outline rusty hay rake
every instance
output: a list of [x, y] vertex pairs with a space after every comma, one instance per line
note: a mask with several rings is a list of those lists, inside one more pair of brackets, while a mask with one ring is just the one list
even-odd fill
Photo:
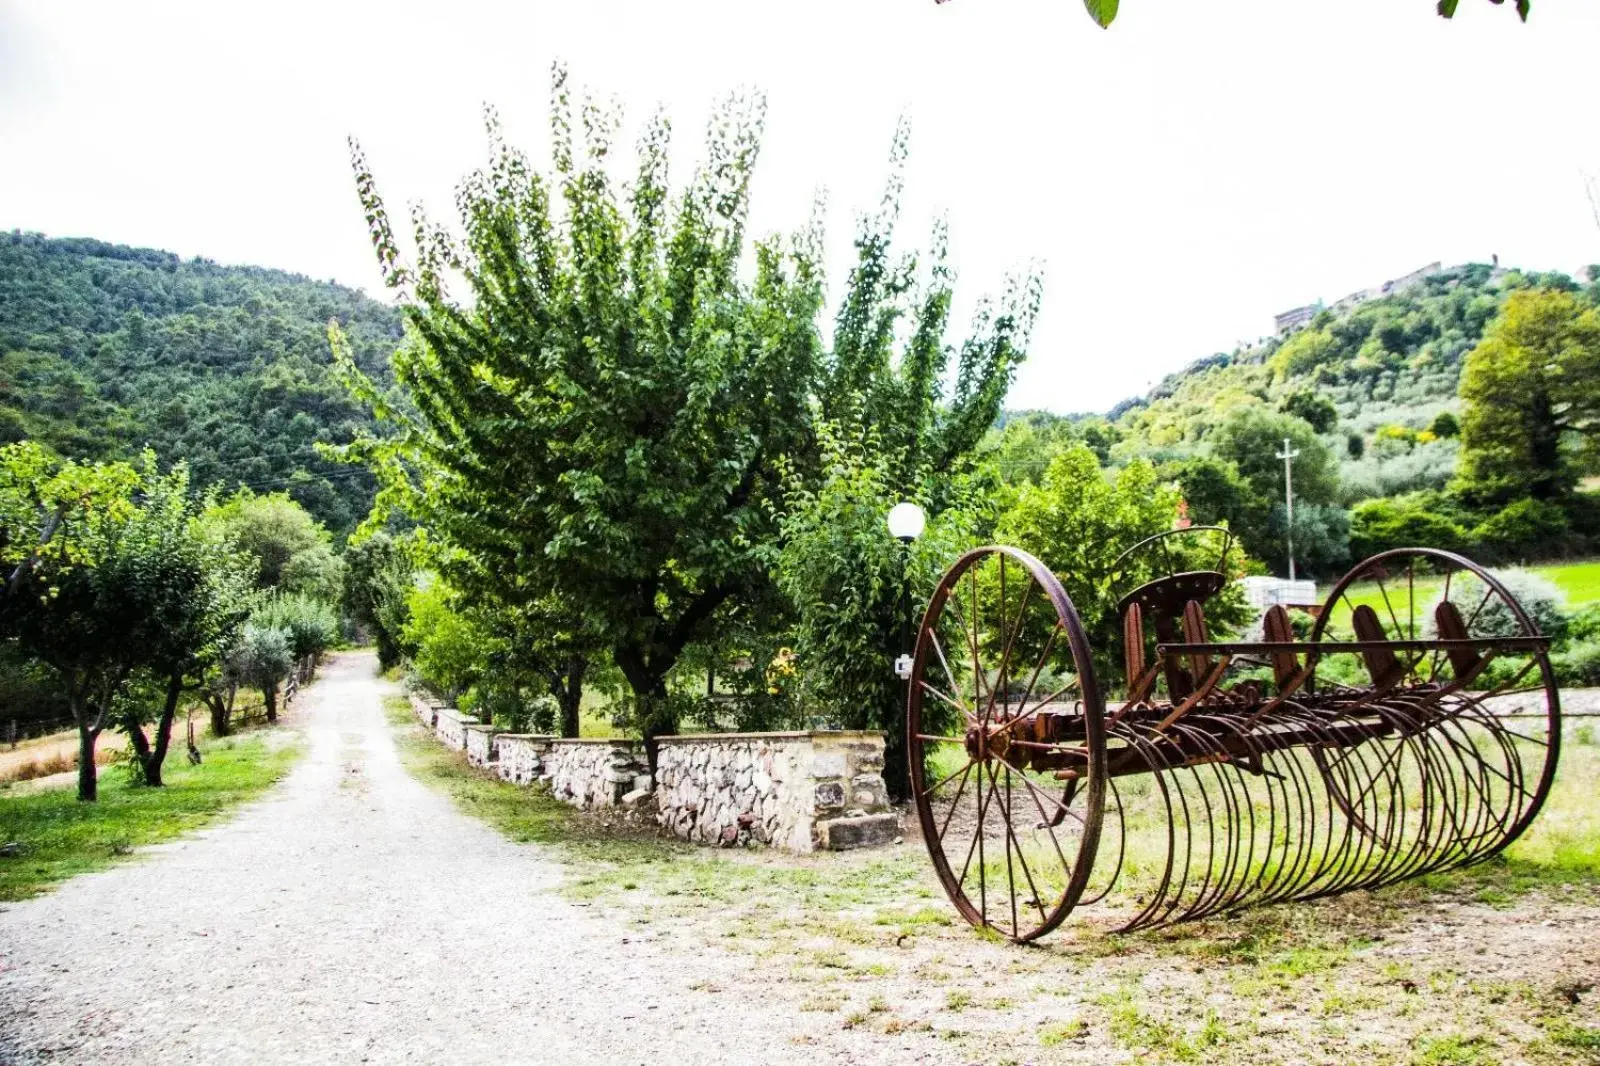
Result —
[[1543, 635], [1496, 577], [1463, 556], [1429, 549], [1396, 549], [1361, 562], [1299, 620], [1283, 605], [1266, 610], [1259, 639], [1225, 643], [1208, 640], [1206, 610], [1226, 611], [1231, 535], [1216, 527], [1193, 527], [1153, 536], [1125, 553], [1107, 582], [1120, 592], [1104, 623], [1108, 659], [1121, 658], [1121, 684], [1110, 693], [1099, 683], [1090, 632], [1060, 582], [1038, 559], [1013, 547], [989, 546], [963, 554], [938, 584], [919, 630], [906, 710], [913, 799], [934, 867], [952, 901], [967, 921], [1018, 941], [1033, 941], [1081, 909], [1124, 931], [1204, 917], [1254, 904], [1314, 899], [1483, 861], [1525, 831], [1549, 792], [1559, 752], [1559, 702]]

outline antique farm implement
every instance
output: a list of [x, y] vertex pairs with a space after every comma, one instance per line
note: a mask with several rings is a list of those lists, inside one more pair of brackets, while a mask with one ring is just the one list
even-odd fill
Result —
[[1538, 812], [1551, 786], [1559, 749], [1559, 704], [1544, 637], [1502, 583], [1466, 557], [1428, 549], [1402, 549], [1374, 556], [1349, 571], [1320, 606], [1268, 608], [1251, 640], [1212, 641], [1207, 626], [1248, 616], [1227, 576], [1231, 538], [1225, 529], [1197, 527], [1161, 534], [1131, 548], [1097, 586], [1114, 590], [1092, 617], [1081, 616], [1057, 577], [1031, 554], [1008, 547], [975, 548], [956, 561], [935, 590], [917, 637], [907, 711], [913, 798], [933, 863], [951, 899], [967, 920], [1021, 942], [1040, 937], [1080, 907], [1104, 914], [1122, 931], [1202, 917], [1257, 903], [1311, 899], [1483, 861], [1518, 838]]

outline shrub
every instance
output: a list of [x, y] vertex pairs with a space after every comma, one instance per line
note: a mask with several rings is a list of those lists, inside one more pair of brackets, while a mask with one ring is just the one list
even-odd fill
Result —
[[[1559, 640], [1566, 630], [1567, 619], [1563, 610], [1564, 597], [1560, 589], [1547, 579], [1526, 570], [1506, 569], [1490, 571], [1517, 601], [1543, 635]], [[1500, 596], [1484, 597], [1486, 589], [1481, 581], [1472, 575], [1461, 573], [1451, 579], [1451, 598], [1470, 618], [1469, 635], [1479, 638], [1519, 636], [1524, 631], [1511, 609]], [[1434, 613], [1442, 597], [1443, 589], [1428, 608], [1424, 629], [1428, 636], [1435, 635]], [[1482, 600], [1483, 607], [1475, 607]]]
[[1474, 547], [1488, 557], [1501, 561], [1545, 557], [1561, 553], [1567, 547], [1570, 530], [1566, 514], [1556, 504], [1524, 498], [1496, 512], [1472, 530], [1471, 537]]
[[304, 595], [281, 595], [267, 602], [253, 617], [256, 624], [288, 632], [292, 654], [296, 659], [320, 655], [335, 643], [339, 636], [339, 623], [337, 615], [330, 604]]
[[1366, 500], [1355, 506], [1350, 512], [1350, 549], [1353, 557], [1363, 559], [1387, 550], [1404, 547], [1427, 547], [1456, 551], [1465, 547], [1467, 536], [1463, 529], [1446, 517], [1408, 501], [1389, 499]]
[[1582, 686], [1587, 687], [1600, 685], [1600, 641], [1588, 641], [1570, 645], [1567, 649], [1550, 657], [1558, 684], [1562, 686]]
[[243, 628], [240, 640], [234, 651], [232, 667], [241, 683], [259, 689], [262, 693], [269, 721], [275, 721], [277, 710], [277, 686], [288, 674], [294, 662], [291, 634], [287, 630], [252, 622]]

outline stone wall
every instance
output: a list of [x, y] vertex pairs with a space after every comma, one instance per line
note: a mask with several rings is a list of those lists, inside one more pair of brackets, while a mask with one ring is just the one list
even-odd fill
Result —
[[479, 768], [488, 768], [496, 759], [494, 739], [500, 731], [490, 724], [465, 724], [465, 750], [469, 764]]
[[434, 732], [437, 738], [447, 746], [459, 751], [465, 751], [467, 744], [466, 725], [477, 724], [476, 718], [449, 707], [436, 707], [434, 715]]
[[881, 734], [872, 732], [798, 732], [661, 737], [658, 758], [656, 792], [660, 823], [679, 838], [718, 845], [763, 844], [792, 851], [839, 850], [890, 842], [900, 835], [899, 817], [890, 810], [882, 774], [884, 742]]
[[504, 733], [454, 709], [413, 695], [413, 710], [443, 744], [466, 753], [469, 762], [521, 787], [543, 784], [559, 800], [583, 808], [622, 806], [655, 808], [659, 823], [681, 839], [721, 846], [769, 846], [791, 851], [840, 850], [893, 842], [901, 833], [899, 817], [889, 806], [882, 774], [884, 739], [876, 732], [812, 732], [692, 735], [660, 738], [657, 776], [650, 775], [641, 744], [625, 740], [597, 739], [562, 740], [548, 736]]
[[410, 702], [414, 713], [418, 720], [426, 730], [432, 732], [435, 727], [435, 715], [438, 703], [423, 694], [414, 691], [409, 694]]
[[584, 808], [616, 806], [631, 796], [634, 803], [649, 797], [651, 786], [648, 765], [641, 749], [630, 740], [588, 739], [553, 740], [543, 758], [544, 768], [541, 778], [547, 778], [552, 794], [563, 801]]
[[543, 776], [546, 757], [555, 738], [541, 735], [499, 733], [494, 738], [496, 773], [501, 779], [522, 787], [531, 786]]

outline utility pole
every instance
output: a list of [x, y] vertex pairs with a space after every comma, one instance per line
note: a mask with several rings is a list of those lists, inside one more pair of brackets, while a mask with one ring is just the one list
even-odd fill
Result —
[[1283, 451], [1275, 457], [1284, 460], [1285, 470], [1286, 513], [1286, 533], [1288, 560], [1288, 579], [1292, 581], [1296, 578], [1293, 538], [1293, 515], [1292, 462], [1300, 453], [1292, 448], [1290, 438], [1283, 438]]

